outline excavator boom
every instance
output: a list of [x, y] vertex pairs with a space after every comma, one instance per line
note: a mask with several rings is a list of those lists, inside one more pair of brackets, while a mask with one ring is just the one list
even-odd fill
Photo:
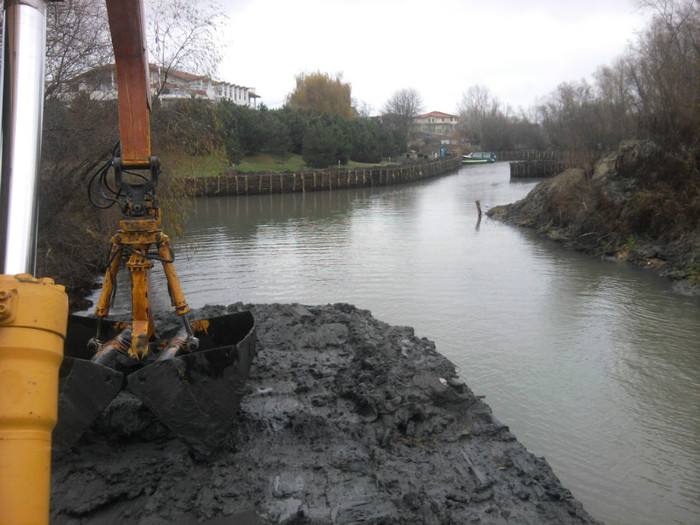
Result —
[[117, 77], [120, 137], [121, 141], [122, 163], [125, 168], [150, 168], [151, 140], [150, 117], [151, 100], [148, 62], [145, 44], [143, 8], [142, 0], [106, 0], [110, 31], [113, 44]]

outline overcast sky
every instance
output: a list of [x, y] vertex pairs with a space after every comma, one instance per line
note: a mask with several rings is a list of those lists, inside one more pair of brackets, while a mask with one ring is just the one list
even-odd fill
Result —
[[637, 10], [635, 0], [238, 0], [220, 0], [229, 17], [224, 34], [226, 48], [218, 75], [221, 80], [254, 88], [267, 107], [280, 107], [295, 86], [295, 76], [302, 72], [342, 73], [343, 80], [351, 84], [353, 98], [369, 105], [377, 114], [393, 93], [404, 88], [415, 88], [422, 96], [425, 111], [455, 112], [464, 92], [474, 84], [484, 85], [503, 103], [526, 109], [565, 81], [590, 80], [597, 67], [611, 64], [645, 26], [650, 14]]

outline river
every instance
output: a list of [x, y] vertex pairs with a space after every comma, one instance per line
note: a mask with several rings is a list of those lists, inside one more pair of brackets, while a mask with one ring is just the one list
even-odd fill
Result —
[[[392, 324], [415, 326], [416, 335], [434, 340], [439, 351], [451, 359], [475, 394], [483, 396], [494, 412], [530, 451], [546, 458], [562, 481], [595, 517], [609, 524], [700, 524], [700, 300], [674, 294], [669, 283], [645, 270], [576, 253], [535, 237], [532, 232], [484, 218], [478, 223], [475, 199], [485, 208], [518, 200], [534, 187], [535, 182], [510, 182], [508, 163], [466, 167], [454, 174], [416, 184], [393, 187], [298, 194], [198, 199], [179, 247], [176, 267], [190, 305], [279, 302], [310, 304], [348, 302], [371, 311], [377, 318]], [[157, 308], [169, 308], [161, 271], [154, 271]]]

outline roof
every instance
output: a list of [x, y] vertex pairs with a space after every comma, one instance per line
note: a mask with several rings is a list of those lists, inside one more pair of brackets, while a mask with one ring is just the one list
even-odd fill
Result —
[[443, 118], [458, 118], [458, 116], [445, 113], [437, 111], [433, 111], [425, 114], [419, 115], [415, 118], [426, 118], [430, 117]]
[[[100, 73], [106, 71], [114, 71], [117, 66], [113, 63], [111, 64], [107, 64], [95, 67], [78, 75], [70, 80], [72, 81]], [[189, 82], [207, 77], [203, 75], [196, 75], [174, 69], [170, 69], [168, 72], [169, 77], [178, 79]], [[168, 69], [149, 62], [149, 71], [156, 71], [165, 70]]]
[[[188, 82], [201, 79], [206, 77], [203, 75], [197, 75], [181, 71], [174, 69], [170, 69], [168, 72], [168, 76], [176, 78]], [[150, 70], [155, 70], [159, 72], [162, 70], [167, 70], [167, 68], [151, 63], [149, 63]]]

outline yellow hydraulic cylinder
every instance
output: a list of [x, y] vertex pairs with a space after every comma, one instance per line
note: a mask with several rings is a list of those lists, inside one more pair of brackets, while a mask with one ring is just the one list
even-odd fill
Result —
[[13, 276], [0, 275], [0, 522], [4, 525], [45, 524], [49, 522], [50, 470], [51, 460], [51, 435], [57, 420], [58, 373], [62, 359], [68, 312], [68, 299], [63, 286], [55, 285], [50, 278], [36, 279], [27, 273]]

